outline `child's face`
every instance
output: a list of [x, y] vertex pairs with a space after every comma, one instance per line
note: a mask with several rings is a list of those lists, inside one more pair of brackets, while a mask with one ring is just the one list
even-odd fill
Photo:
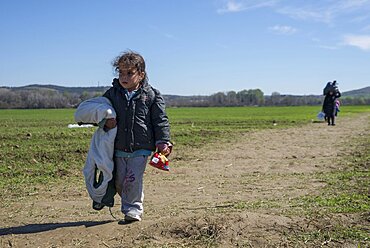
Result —
[[144, 72], [140, 72], [134, 67], [129, 68], [123, 64], [119, 64], [119, 81], [120, 85], [129, 91], [132, 91], [137, 89], [140, 87], [140, 83], [144, 77], [145, 73]]

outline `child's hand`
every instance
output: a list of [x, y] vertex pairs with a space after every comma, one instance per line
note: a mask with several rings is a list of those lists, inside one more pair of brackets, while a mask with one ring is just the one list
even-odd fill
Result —
[[172, 148], [172, 144], [171, 146], [166, 143], [159, 143], [158, 145], [157, 143], [157, 148], [160, 153], [166, 156], [170, 155]]
[[106, 119], [105, 126], [104, 124], [104, 129], [107, 131], [114, 128], [115, 126], [116, 128], [117, 123], [115, 118], [109, 118], [111, 119]]

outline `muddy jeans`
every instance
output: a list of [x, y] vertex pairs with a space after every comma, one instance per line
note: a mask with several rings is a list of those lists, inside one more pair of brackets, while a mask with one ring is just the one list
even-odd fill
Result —
[[144, 197], [143, 186], [143, 177], [146, 166], [148, 156], [139, 156], [137, 157], [128, 158], [124, 157], [115, 157], [114, 159], [116, 168], [115, 181], [116, 190], [121, 197], [121, 210], [123, 214], [136, 215], [142, 216], [143, 212], [143, 201]]

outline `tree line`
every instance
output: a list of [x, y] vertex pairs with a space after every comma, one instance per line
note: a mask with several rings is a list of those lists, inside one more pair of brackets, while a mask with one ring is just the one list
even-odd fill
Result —
[[54, 108], [72, 108], [77, 107], [79, 103], [92, 97], [101, 96], [102, 92], [88, 92], [86, 91], [81, 93], [63, 92], [51, 89], [32, 89], [16, 90], [16, 91], [6, 88], [0, 88], [0, 109], [31, 109]]
[[[313, 105], [321, 105], [324, 97], [315, 95], [301, 96], [285, 95], [275, 92], [266, 97], [260, 89], [250, 89], [238, 91], [220, 92], [207, 96], [184, 96], [164, 95], [167, 107], [207, 107], [230, 106], [290, 106]], [[102, 95], [107, 88], [102, 87], [75, 91], [71, 90], [67, 91], [62, 91], [57, 89], [36, 87], [16, 89], [2, 87], [0, 90], [0, 109], [11, 109], [15, 108], [26, 109], [55, 108], [73, 108], [77, 107], [79, 103], [90, 98]], [[348, 96], [340, 98], [342, 104], [349, 105], [370, 105], [370, 96], [358, 96], [354, 97]]]
[[[251, 89], [249, 90], [244, 90], [237, 92], [233, 91], [216, 93], [209, 96], [165, 96], [166, 104], [173, 107], [210, 107], [233, 106], [293, 106], [322, 105], [325, 96], [315, 95], [306, 95], [302, 96], [288, 95], [283, 95], [277, 92], [274, 92], [270, 95], [265, 96], [263, 92], [259, 89]], [[345, 96], [339, 99], [343, 105], [370, 105], [370, 95], [366, 95], [364, 96], [355, 96], [357, 97]]]

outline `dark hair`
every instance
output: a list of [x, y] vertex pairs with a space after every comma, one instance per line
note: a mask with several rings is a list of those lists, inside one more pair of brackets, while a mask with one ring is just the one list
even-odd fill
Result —
[[130, 50], [126, 50], [128, 51], [123, 52], [112, 61], [112, 65], [114, 69], [115, 73], [118, 73], [120, 64], [124, 64], [127, 67], [134, 67], [140, 72], [144, 72], [145, 74], [144, 78], [143, 78], [142, 82], [147, 82], [148, 80], [147, 74], [145, 70], [145, 66], [146, 67], [144, 58], [138, 53]]

